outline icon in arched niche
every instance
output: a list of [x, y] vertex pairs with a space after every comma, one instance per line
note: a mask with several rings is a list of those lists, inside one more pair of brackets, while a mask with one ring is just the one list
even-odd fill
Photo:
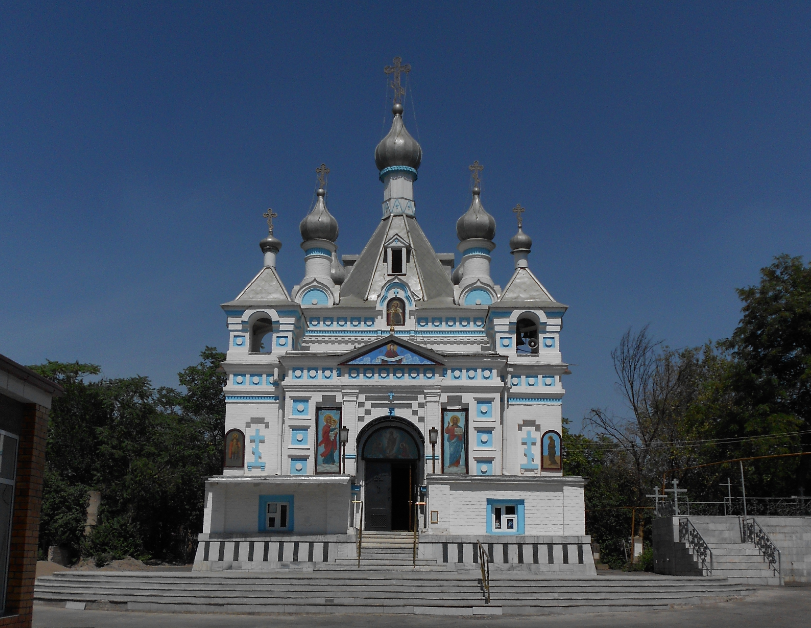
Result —
[[391, 298], [387, 304], [387, 326], [403, 326], [405, 323], [405, 313], [406, 309], [404, 300], [400, 298]]
[[443, 439], [442, 443], [443, 473], [450, 474], [467, 474], [467, 465], [466, 412], [461, 410], [450, 410], [443, 413]]
[[542, 469], [549, 471], [558, 471], [562, 470], [562, 462], [561, 439], [560, 434], [555, 431], [546, 431], [542, 437]]
[[397, 460], [397, 459], [414, 460], [419, 459], [419, 452], [417, 446], [412, 437], [403, 430], [395, 427], [384, 427], [373, 433], [366, 441], [363, 451], [363, 458], [368, 459]]
[[244, 448], [245, 438], [243, 432], [237, 429], [233, 429], [228, 431], [225, 437], [225, 445], [224, 468], [240, 468], [244, 467]]
[[339, 431], [341, 426], [341, 408], [326, 408], [318, 410], [317, 421], [317, 434], [319, 438], [316, 447], [316, 473], [340, 473]]

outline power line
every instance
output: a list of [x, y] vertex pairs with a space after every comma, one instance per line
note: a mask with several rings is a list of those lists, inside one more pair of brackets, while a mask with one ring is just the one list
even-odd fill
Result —
[[[802, 435], [811, 433], [811, 430], [803, 430], [805, 431], [788, 432], [776, 434], [761, 435], [744, 437], [734, 437], [688, 441], [682, 441], [678, 443], [655, 443], [647, 447], [637, 446], [637, 450], [645, 450], [667, 448], [675, 449], [692, 447], [704, 444], [727, 444], [768, 439], [783, 438]], [[592, 447], [616, 451], [629, 449], [627, 447], [614, 443], [604, 443], [591, 441], [585, 444], [584, 447]]]

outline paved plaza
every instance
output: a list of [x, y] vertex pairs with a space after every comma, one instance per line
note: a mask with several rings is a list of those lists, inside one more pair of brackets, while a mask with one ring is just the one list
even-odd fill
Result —
[[150, 613], [71, 610], [37, 605], [34, 612], [33, 628], [252, 628], [261, 626], [323, 628], [344, 626], [354, 628], [378, 628], [382, 625], [422, 628], [439, 628], [471, 625], [526, 628], [538, 626], [606, 627], [617, 626], [654, 626], [694, 628], [705, 626], [720, 628], [747, 626], [760, 626], [772, 628], [806, 626], [811, 612], [811, 586], [763, 587], [749, 598], [734, 601], [677, 608], [664, 611], [617, 613], [553, 615], [545, 617], [493, 617], [471, 618], [406, 615], [402, 616], [358, 615], [265, 615], [261, 616], [235, 615], [164, 614]]

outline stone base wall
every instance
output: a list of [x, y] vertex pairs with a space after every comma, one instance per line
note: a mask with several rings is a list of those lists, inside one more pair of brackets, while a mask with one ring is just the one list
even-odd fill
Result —
[[781, 550], [781, 574], [785, 583], [800, 582], [807, 583], [811, 582], [811, 517], [778, 517], [759, 516], [754, 518], [760, 525], [775, 545]]
[[355, 537], [351, 535], [308, 535], [236, 537], [232, 535], [204, 535], [200, 537], [193, 567], [193, 571], [250, 570], [264, 570], [299, 564], [333, 563], [339, 558], [356, 558], [357, 547]]
[[653, 546], [654, 572], [658, 574], [682, 576], [702, 576], [703, 573], [693, 556], [684, 543], [679, 542], [679, 517], [662, 517], [653, 520]]

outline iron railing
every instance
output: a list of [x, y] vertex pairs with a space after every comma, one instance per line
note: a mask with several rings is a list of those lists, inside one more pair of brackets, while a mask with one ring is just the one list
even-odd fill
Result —
[[725, 498], [721, 501], [692, 501], [685, 497], [679, 499], [679, 513], [675, 513], [674, 502], [668, 499], [660, 500], [656, 510], [656, 517], [679, 516], [743, 516], [745, 511], [747, 515], [766, 516], [811, 516], [811, 498], [803, 497], [752, 497], [746, 496], [746, 507], [744, 511], [744, 501], [742, 497]]
[[781, 569], [781, 552], [753, 517], [741, 518], [741, 539], [742, 543], [751, 542], [757, 547], [768, 563], [770, 568], [776, 576], [780, 575]]
[[413, 533], [413, 568], [416, 568], [416, 562], [418, 553], [419, 539], [419, 506], [424, 506], [427, 502], [415, 502], [414, 506]]
[[491, 600], [490, 595], [490, 572], [489, 568], [490, 558], [480, 541], [477, 541], [478, 545], [478, 556], [481, 572], [481, 581], [485, 604], [489, 604]]
[[356, 527], [357, 533], [356, 532], [357, 540], [357, 567], [360, 568], [362, 548], [363, 520], [363, 500], [353, 500], [352, 503], [355, 504], [360, 504], [360, 517], [358, 526]]
[[712, 575], [713, 567], [713, 556], [711, 550], [701, 535], [687, 517], [679, 517], [679, 541], [685, 543], [692, 549], [700, 564], [703, 574], [708, 575]]

